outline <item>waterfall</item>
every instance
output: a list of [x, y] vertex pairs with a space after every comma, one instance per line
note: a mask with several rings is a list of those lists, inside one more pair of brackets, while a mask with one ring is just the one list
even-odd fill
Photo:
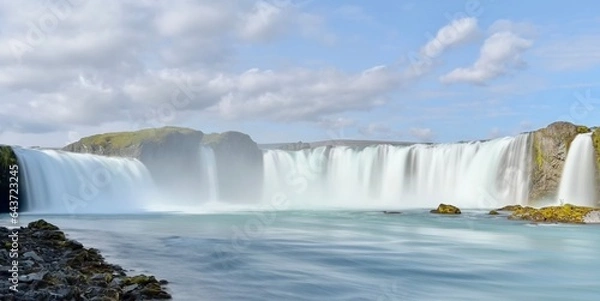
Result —
[[202, 187], [203, 194], [207, 199], [209, 201], [214, 201], [218, 200], [218, 187], [217, 166], [214, 151], [211, 147], [201, 146], [200, 149], [200, 161], [202, 173], [201, 187]]
[[283, 192], [292, 205], [301, 208], [369, 208], [410, 207], [428, 208], [446, 202], [467, 208], [491, 208], [509, 204], [526, 204], [529, 192], [531, 147], [529, 133], [514, 137], [507, 137], [488, 141], [457, 144], [421, 145], [404, 146], [378, 145], [359, 149], [345, 146], [325, 147], [297, 151], [267, 150], [264, 154], [264, 200]]
[[[529, 134], [477, 142], [449, 144], [397, 146], [382, 144], [365, 147], [327, 146], [296, 151], [268, 150], [263, 151], [262, 200], [249, 199], [240, 204], [222, 201], [224, 191], [219, 191], [219, 170], [214, 149], [201, 145], [196, 159], [174, 171], [156, 169], [160, 176], [178, 179], [173, 187], [156, 188], [146, 167], [138, 160], [50, 150], [14, 148], [20, 164], [21, 183], [28, 210], [36, 212], [76, 213], [116, 213], [146, 210], [191, 212], [208, 208], [234, 208], [231, 206], [262, 205], [275, 199], [279, 203], [276, 209], [328, 209], [431, 208], [442, 202], [451, 203], [464, 208], [493, 208], [509, 204], [527, 204], [530, 180], [531, 143]], [[588, 147], [581, 147], [579, 138], [573, 144], [569, 159]], [[242, 186], [229, 188], [243, 194], [256, 187]], [[281, 206], [282, 195], [287, 200], [285, 208]], [[578, 165], [570, 172], [577, 175]], [[567, 189], [569, 195], [576, 193]], [[241, 171], [227, 170], [233, 173]]]
[[595, 185], [596, 181], [595, 157], [593, 143], [591, 133], [578, 134], [571, 144], [564, 167], [559, 188], [558, 201], [562, 203], [567, 203], [584, 206], [597, 206], [596, 201], [596, 189]]
[[136, 211], [143, 209], [143, 202], [150, 193], [153, 185], [150, 175], [145, 166], [139, 161], [134, 159], [107, 157], [88, 154], [82, 154], [51, 150], [42, 150], [13, 147], [20, 165], [19, 175], [21, 188], [19, 193], [26, 194], [19, 199], [26, 199], [26, 206], [29, 211], [41, 213], [117, 213]]

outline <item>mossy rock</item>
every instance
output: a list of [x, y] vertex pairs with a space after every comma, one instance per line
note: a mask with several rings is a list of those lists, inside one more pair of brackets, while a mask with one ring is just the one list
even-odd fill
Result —
[[442, 203], [436, 208], [438, 209], [431, 210], [430, 213], [441, 214], [461, 214], [461, 210], [457, 207], [452, 205]]
[[50, 223], [49, 223], [42, 219], [40, 219], [40, 220], [32, 222], [31, 222], [28, 224], [28, 228], [32, 230], [58, 230], [60, 229], [56, 226]]
[[240, 132], [234, 131], [228, 131], [221, 133], [216, 133], [204, 134], [201, 141], [201, 145], [209, 146], [214, 148], [224, 144], [235, 142], [242, 142], [248, 145], [256, 145], [249, 135]]
[[578, 134], [584, 133], [588, 133], [592, 131], [591, 130], [589, 127], [585, 126], [578, 126], [577, 125], [576, 130]]
[[158, 283], [158, 282], [154, 276], [147, 276], [143, 274], [139, 275], [137, 275], [132, 277], [128, 277], [124, 278], [122, 284], [125, 286], [133, 284], [144, 285], [146, 285], [150, 283]]
[[159, 283], [151, 283], [147, 285], [140, 291], [141, 296], [142, 295], [153, 299], [171, 299], [171, 295], [164, 291], [161, 287]]
[[579, 126], [576, 126], [576, 133], [575, 135], [571, 137], [572, 136], [564, 137], [566, 138], [565, 143], [567, 151], [568, 154], [568, 152], [572, 143], [578, 134], [589, 133], [593, 131], [588, 127], [586, 126], [577, 125]]
[[495, 210], [492, 210], [487, 214], [492, 215], [499, 215], [499, 212]]
[[202, 139], [201, 143], [204, 145], [213, 145], [221, 143], [225, 138], [227, 136], [221, 133], [211, 133], [209, 134], [205, 134]]
[[593, 133], [592, 136], [593, 144], [595, 151], [596, 155], [597, 171], [600, 172], [600, 128], [596, 128]]
[[89, 249], [82, 249], [77, 251], [67, 262], [68, 265], [74, 267], [79, 267], [86, 266], [90, 267], [88, 272], [93, 273], [98, 273], [112, 270], [106, 265], [102, 265], [103, 258], [96, 249], [91, 248]]
[[562, 206], [552, 206], [540, 208], [524, 207], [515, 210], [509, 217], [509, 219], [523, 220], [527, 220], [535, 222], [554, 223], [572, 223], [579, 224], [584, 223], [586, 215], [593, 211], [600, 211], [600, 208], [595, 208], [580, 206], [575, 206], [570, 204], [566, 204]]
[[534, 152], [535, 162], [538, 168], [542, 168], [543, 165], [545, 160], [543, 154], [541, 147], [539, 142], [535, 142], [534, 145]]
[[47, 231], [43, 233], [39, 236], [44, 238], [44, 240], [52, 242], [59, 245], [59, 246], [66, 241], [67, 241], [67, 239], [65, 235], [62, 231], [58, 230], [50, 230], [52, 231]]
[[159, 142], [163, 141], [164, 137], [173, 133], [184, 133], [182, 134], [192, 133], [197, 131], [189, 128], [175, 127], [164, 127], [160, 128], [153, 128], [141, 130], [133, 132], [118, 132], [94, 135], [80, 139], [80, 143], [84, 145], [97, 145], [105, 148], [109, 147], [114, 149], [118, 149], [146, 142]]
[[[7, 198], [10, 193], [10, 189], [9, 185], [11, 181], [9, 180], [12, 176], [10, 166], [17, 164], [18, 166], [18, 161], [12, 147], [5, 145], [0, 145], [0, 194], [5, 201], [0, 201], [0, 213], [7, 213], [11, 212], [9, 207], [9, 203]], [[21, 198], [20, 206], [20, 210], [26, 209], [27, 201]], [[21, 185], [20, 190], [25, 189]]]
[[507, 205], [501, 208], [496, 209], [496, 211], [513, 211], [524, 208], [520, 205]]
[[107, 289], [102, 291], [102, 299], [99, 300], [106, 301], [113, 301], [122, 300], [121, 296], [119, 291], [115, 289]]
[[66, 279], [60, 279], [59, 277], [53, 276], [55, 275], [51, 273], [47, 273], [43, 278], [43, 281], [50, 286], [56, 286], [62, 284], [66, 284]]
[[17, 159], [11, 147], [6, 145], [0, 145], [0, 165], [4, 167], [8, 167], [8, 166], [13, 164], [17, 164]]
[[83, 248], [83, 245], [80, 243], [76, 241], [72, 240], [65, 240], [60, 242], [59, 243], [59, 247], [68, 249], [73, 250], [79, 250]]

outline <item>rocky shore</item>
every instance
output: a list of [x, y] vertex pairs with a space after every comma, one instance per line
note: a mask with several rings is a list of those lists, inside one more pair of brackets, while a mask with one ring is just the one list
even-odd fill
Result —
[[0, 273], [3, 279], [0, 283], [0, 300], [29, 300], [33, 301], [48, 300], [88, 300], [92, 301], [131, 300], [146, 300], [171, 299], [170, 295], [165, 288], [167, 281], [144, 275], [128, 276], [123, 268], [105, 262], [103, 258], [96, 249], [83, 247], [79, 242], [66, 238], [64, 233], [57, 227], [43, 220], [39, 220], [31, 223], [26, 227], [11, 229], [0, 227], [1, 246], [0, 251]]

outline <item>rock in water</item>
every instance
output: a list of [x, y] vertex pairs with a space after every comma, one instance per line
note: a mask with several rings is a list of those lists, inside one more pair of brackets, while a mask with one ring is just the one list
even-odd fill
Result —
[[566, 204], [562, 206], [552, 206], [539, 208], [523, 207], [514, 211], [509, 217], [509, 219], [518, 220], [526, 220], [535, 222], [552, 223], [579, 223], [577, 224], [586, 223], [591, 221], [593, 222], [600, 214], [600, 208], [595, 208], [579, 206], [575, 206], [570, 204]]
[[496, 209], [496, 211], [513, 211], [524, 208], [520, 205], [508, 205], [501, 208]]
[[459, 208], [455, 206], [447, 204], [443, 204], [442, 202], [437, 208], [437, 209], [429, 211], [432, 213], [441, 214], [461, 214], [461, 212]]
[[492, 210], [487, 214], [492, 215], [499, 215], [499, 212], [495, 210]]

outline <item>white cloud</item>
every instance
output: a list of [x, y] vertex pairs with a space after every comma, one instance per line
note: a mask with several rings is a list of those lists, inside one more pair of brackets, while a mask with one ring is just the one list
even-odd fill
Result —
[[[73, 131], [81, 133], [80, 128], [101, 128], [107, 124], [151, 125], [156, 126], [178, 123], [185, 117], [201, 112], [220, 122], [231, 120], [260, 120], [282, 122], [308, 121], [317, 125], [335, 127], [356, 126], [355, 121], [336, 116], [349, 111], [366, 111], [389, 103], [391, 93], [406, 86], [407, 81], [418, 78], [419, 74], [406, 75], [403, 71], [384, 65], [350, 71], [335, 67], [303, 68], [292, 65], [255, 68], [253, 61], [238, 62], [238, 50], [252, 48], [259, 52], [265, 42], [273, 42], [282, 37], [305, 38], [333, 46], [338, 38], [328, 30], [327, 17], [300, 10], [304, 1], [261, 1], [225, 0], [216, 2], [207, 0], [170, 2], [165, 0], [148, 1], [127, 0], [119, 1], [81, 0], [77, 1], [46, 1], [42, 8], [5, 2], [0, 3], [0, 46], [0, 96], [4, 100], [0, 110], [0, 130], [24, 133], [47, 133], [55, 131]], [[437, 50], [432, 40], [423, 49], [424, 54], [438, 54], [469, 39], [477, 29], [476, 19], [452, 22], [439, 31], [436, 39], [443, 47]], [[362, 132], [383, 136], [396, 134], [384, 125], [367, 125]], [[9, 46], [11, 41], [19, 41], [30, 47], [17, 58]], [[59, 22], [50, 29], [31, 28], [30, 24], [38, 24], [50, 16]], [[54, 5], [73, 2], [81, 3], [64, 8], [58, 15]], [[30, 37], [41, 30], [38, 40], [32, 41]]]
[[[141, 115], [151, 119], [172, 100], [174, 93], [179, 93], [183, 84], [193, 87], [193, 99], [177, 110], [199, 111], [237, 97], [250, 97], [250, 101], [258, 99], [290, 97], [297, 107], [303, 107], [301, 96], [286, 92], [286, 86], [297, 86], [294, 76], [305, 76], [306, 84], [290, 90], [299, 91], [303, 88], [318, 89], [317, 82], [309, 79], [314, 77], [334, 86], [344, 86], [344, 80], [353, 80], [363, 75], [338, 73], [339, 78], [328, 81], [326, 70], [306, 70], [302, 72], [287, 70], [268, 72], [233, 72], [220, 67], [231, 60], [239, 43], [259, 43], [286, 33], [309, 37], [305, 30], [323, 33], [325, 24], [311, 14], [299, 11], [295, 2], [284, 5], [260, 1], [253, 5], [245, 1], [227, 0], [217, 2], [204, 0], [196, 1], [110, 1], [86, 0], [82, 1], [23, 1], [18, 5], [11, 2], [0, 2], [0, 25], [3, 29], [0, 35], [0, 95], [5, 101], [0, 109], [0, 128], [22, 132], [53, 131], [57, 129], [83, 125], [97, 125], [118, 120], [130, 122]], [[306, 118], [317, 118], [320, 112], [346, 110], [343, 106], [335, 106], [329, 94], [321, 97], [322, 105], [315, 110], [316, 116], [305, 113]], [[365, 103], [373, 103], [377, 93], [385, 93], [374, 86], [371, 97]], [[367, 94], [359, 94], [352, 101], [356, 108], [363, 108], [358, 98]], [[241, 115], [238, 109], [219, 111], [227, 115]], [[17, 54], [11, 46], [16, 42], [25, 47]], [[296, 29], [291, 26], [283, 26], [283, 21], [305, 26]], [[337, 99], [342, 102], [350, 98], [342, 96]], [[320, 95], [318, 90], [308, 95]], [[54, 22], [48, 27], [48, 19]]]
[[463, 68], [457, 68], [440, 78], [442, 83], [457, 83], [464, 82], [478, 85], [482, 85], [489, 81], [505, 74], [512, 70], [524, 67], [525, 63], [522, 58], [522, 54], [533, 45], [532, 41], [518, 36], [511, 32], [504, 32], [495, 33], [486, 39], [480, 51], [480, 55], [476, 62], [471, 67]]
[[460, 19], [454, 20], [449, 24], [441, 28], [437, 33], [420, 51], [421, 55], [431, 58], [437, 57], [447, 49], [451, 47], [468, 41], [476, 37], [479, 30], [476, 18], [469, 17]]
[[413, 137], [417, 139], [422, 142], [431, 142], [435, 136], [433, 132], [430, 128], [425, 128], [413, 127], [409, 129], [409, 134]]
[[176, 1], [178, 2], [161, 3], [160, 10], [154, 20], [155, 25], [159, 34], [169, 37], [178, 37], [182, 35], [193, 34], [206, 36], [207, 35], [215, 35], [227, 28], [231, 26], [231, 21], [235, 18], [234, 11], [227, 6], [228, 1], [211, 3], [204, 1], [194, 3], [189, 1]]
[[384, 66], [380, 66], [368, 69], [358, 74], [347, 74], [334, 69], [313, 70], [303, 69], [297, 69], [280, 72], [269, 70], [252, 69], [238, 76], [223, 76], [217, 80], [228, 86], [227, 93], [223, 95], [215, 108], [218, 113], [227, 118], [251, 118], [262, 116], [281, 121], [313, 120], [317, 117], [345, 111], [358, 110], [365, 110], [386, 103], [385, 93], [394, 89], [399, 85], [401, 79], [398, 74]]
[[264, 1], [258, 1], [252, 11], [245, 16], [243, 21], [240, 25], [240, 35], [245, 39], [252, 41], [267, 41], [281, 34], [285, 31], [285, 27], [290, 25], [288, 23], [289, 17], [284, 8]]
[[520, 36], [528, 37], [532, 37], [538, 35], [538, 28], [534, 24], [527, 22], [515, 22], [510, 20], [504, 19], [495, 21], [488, 29], [489, 34], [492, 34], [500, 32], [511, 32], [516, 34]]
[[373, 139], [396, 139], [402, 136], [401, 131], [395, 130], [388, 125], [378, 122], [368, 124], [367, 126], [358, 127], [358, 132], [366, 138]]
[[437, 31], [436, 35], [431, 37], [425, 45], [420, 50], [416, 55], [409, 55], [408, 59], [412, 65], [410, 67], [405, 74], [410, 77], [416, 77], [421, 76], [432, 70], [435, 65], [435, 59], [439, 58], [446, 50], [468, 42], [474, 39], [479, 33], [478, 23], [476, 18], [468, 17], [467, 18], [455, 19]]
[[354, 119], [343, 117], [334, 117], [330, 118], [323, 118], [317, 123], [324, 128], [329, 129], [337, 130], [348, 127], [356, 125], [357, 121]]

